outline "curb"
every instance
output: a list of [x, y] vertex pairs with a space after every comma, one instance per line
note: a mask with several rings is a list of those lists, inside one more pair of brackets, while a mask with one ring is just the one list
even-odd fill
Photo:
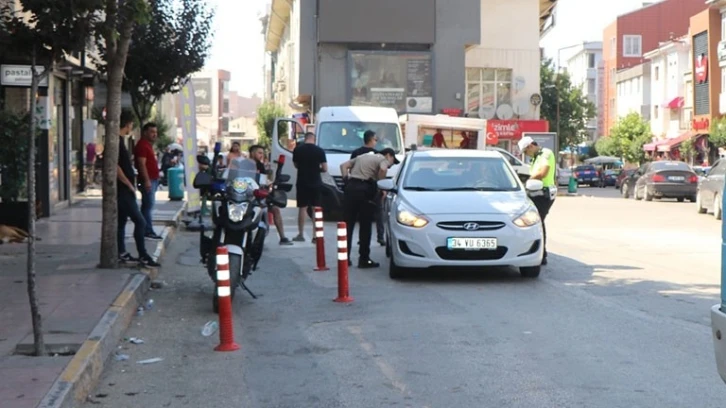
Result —
[[[133, 274], [124, 288], [108, 308], [80, 348], [54, 383], [37, 408], [71, 408], [81, 405], [86, 401], [88, 396], [95, 388], [103, 372], [105, 364], [109, 357], [113, 353], [135, 314], [138, 306], [143, 303], [145, 295], [149, 289], [151, 281], [158, 276], [158, 270], [153, 268], [144, 268], [138, 273]], [[153, 255], [157, 260], [161, 257], [174, 237], [176, 228], [168, 225], [161, 234], [163, 239], [158, 243]]]

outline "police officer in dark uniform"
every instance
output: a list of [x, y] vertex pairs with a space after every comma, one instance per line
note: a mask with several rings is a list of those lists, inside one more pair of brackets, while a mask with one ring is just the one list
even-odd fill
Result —
[[370, 245], [372, 230], [372, 224], [377, 206], [378, 194], [377, 181], [385, 178], [390, 167], [399, 163], [395, 156], [395, 151], [389, 147], [377, 153], [360, 155], [344, 163], [340, 166], [342, 178], [346, 181], [344, 195], [345, 217], [347, 228], [348, 251], [350, 255], [353, 234], [356, 222], [360, 222], [359, 245], [359, 268], [375, 268], [381, 265], [370, 259]]

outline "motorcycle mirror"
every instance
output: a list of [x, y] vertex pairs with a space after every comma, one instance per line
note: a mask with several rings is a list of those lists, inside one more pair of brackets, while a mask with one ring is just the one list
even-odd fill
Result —
[[197, 155], [197, 160], [198, 164], [203, 165], [207, 165], [208, 167], [211, 163], [210, 159], [205, 155], [201, 154], [199, 155]]
[[289, 181], [291, 177], [290, 175], [286, 174], [282, 174], [278, 176], [278, 181], [281, 183], [285, 183]]
[[221, 142], [216, 142], [214, 146], [214, 152], [215, 154], [219, 154], [221, 150], [222, 144], [221, 146]]

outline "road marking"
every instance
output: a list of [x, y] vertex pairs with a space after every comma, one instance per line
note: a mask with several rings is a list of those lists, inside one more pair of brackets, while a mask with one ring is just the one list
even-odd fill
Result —
[[398, 379], [394, 369], [385, 361], [380, 357], [375, 355], [373, 345], [366, 340], [363, 336], [361, 327], [357, 326], [348, 326], [348, 331], [356, 337], [361, 347], [376, 364], [381, 372], [396, 389], [402, 394], [406, 396], [412, 396], [406, 385]]

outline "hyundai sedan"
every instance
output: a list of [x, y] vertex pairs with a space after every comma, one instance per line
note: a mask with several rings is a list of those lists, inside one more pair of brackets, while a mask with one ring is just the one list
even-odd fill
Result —
[[490, 151], [437, 149], [408, 153], [396, 178], [378, 181], [379, 188], [388, 192], [385, 207], [387, 243], [385, 252], [389, 258], [389, 274], [392, 279], [402, 278], [408, 268], [517, 266], [522, 276], [534, 278], [539, 276], [543, 254], [543, 231], [539, 215], [512, 166], [497, 152]]

